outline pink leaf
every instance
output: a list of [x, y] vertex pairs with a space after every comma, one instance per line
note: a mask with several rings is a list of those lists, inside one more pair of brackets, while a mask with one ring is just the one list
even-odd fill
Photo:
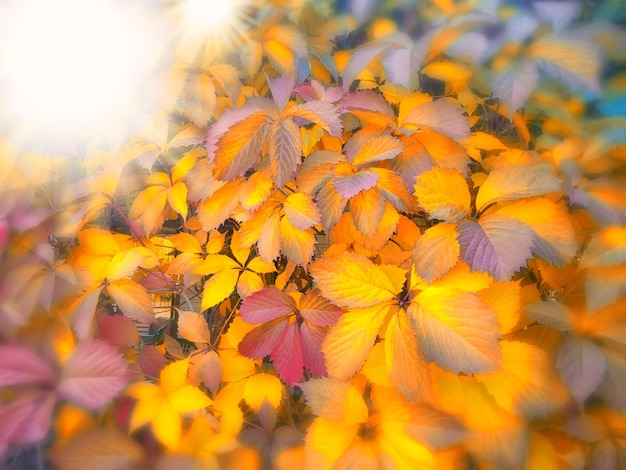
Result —
[[393, 118], [395, 114], [388, 102], [379, 94], [369, 90], [363, 90], [347, 94], [341, 102], [341, 107], [345, 109], [363, 109], [381, 113]]
[[326, 327], [333, 326], [344, 312], [343, 309], [333, 304], [322, 296], [317, 289], [308, 292], [300, 302], [299, 309], [300, 315], [308, 322], [321, 327]]
[[212, 350], [204, 354], [200, 360], [198, 367], [198, 374], [201, 379], [209, 389], [214, 397], [216, 394], [222, 381], [222, 365], [219, 357], [216, 351]]
[[307, 324], [305, 321], [300, 327], [301, 342], [302, 346], [303, 361], [304, 367], [314, 374], [321, 376], [326, 376], [327, 374], [322, 347], [322, 343], [326, 335], [326, 330], [321, 327]]
[[47, 434], [50, 428], [52, 412], [55, 404], [55, 395], [47, 391], [29, 391], [23, 391], [12, 402], [0, 404], [0, 438], [0, 456], [9, 445], [18, 445], [34, 443], [43, 439]]
[[98, 333], [97, 338], [102, 339], [113, 346], [120, 347], [126, 347], [135, 345], [139, 343], [139, 338], [137, 328], [135, 322], [126, 317], [119, 315], [109, 316], [101, 318], [98, 322]]
[[304, 365], [303, 358], [303, 354], [299, 329], [297, 327], [296, 323], [291, 323], [283, 333], [271, 354], [270, 358], [280, 377], [289, 385], [294, 385], [302, 378]]
[[379, 179], [378, 174], [372, 170], [364, 170], [356, 173], [344, 174], [335, 173], [332, 182], [338, 194], [347, 199], [350, 199], [362, 191], [368, 190], [376, 186]]
[[88, 339], [79, 343], [65, 365], [62, 374], [60, 383], [57, 390], [61, 396], [78, 404], [91, 409], [98, 409], [103, 407], [117, 395], [127, 384], [129, 377], [125, 362], [120, 354], [113, 347], [102, 341], [94, 339]]
[[294, 106], [287, 111], [288, 115], [296, 116], [300, 118], [314, 123], [318, 125], [333, 136], [341, 136], [343, 130], [343, 126], [338, 113], [338, 107], [331, 103], [322, 101], [312, 101]]
[[405, 117], [402, 123], [403, 126], [410, 125], [429, 128], [439, 133], [454, 139], [466, 137], [470, 135], [470, 129], [468, 121], [466, 117], [460, 109], [444, 99], [440, 99], [435, 101], [425, 103], [411, 110]]
[[245, 356], [256, 359], [261, 359], [270, 354], [283, 334], [288, 324], [288, 319], [283, 319], [264, 324], [255, 328], [246, 334], [238, 346], [238, 351]]
[[295, 82], [295, 77], [291, 76], [282, 76], [280, 77], [268, 80], [269, 85], [272, 96], [279, 110], [283, 110], [290, 98], [294, 88]]
[[140, 283], [148, 292], [152, 292], [165, 291], [171, 290], [176, 287], [176, 281], [171, 277], [165, 274], [157, 272], [149, 272], [148, 275], [141, 279]]
[[273, 287], [268, 287], [253, 293], [245, 298], [240, 309], [241, 318], [249, 323], [258, 324], [268, 322], [286, 315], [296, 310], [296, 304], [293, 298], [287, 294]]
[[0, 387], [4, 387], [27, 384], [37, 384], [46, 385], [53, 384], [55, 379], [55, 374], [51, 366], [39, 357], [36, 353], [26, 346], [14, 344], [8, 344], [0, 346]]

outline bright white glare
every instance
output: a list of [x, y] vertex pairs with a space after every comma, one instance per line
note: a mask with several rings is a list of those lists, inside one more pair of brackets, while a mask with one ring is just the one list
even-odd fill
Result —
[[237, 17], [239, 7], [238, 2], [230, 0], [187, 0], [184, 4], [185, 12], [189, 22], [199, 27], [212, 28], [216, 28], [231, 24]]
[[178, 40], [178, 53], [183, 60], [192, 61], [198, 52], [206, 47], [211, 54], [219, 55], [230, 50], [241, 37], [246, 29], [249, 10], [254, 1], [250, 0], [180, 0], [175, 9], [176, 22], [180, 28]]
[[5, 4], [0, 13], [3, 18], [0, 35], [0, 92], [11, 113], [34, 133], [42, 131], [77, 135], [101, 129], [117, 119], [123, 119], [131, 110], [137, 91], [156, 61], [156, 48], [154, 25], [144, 9], [136, 8], [137, 2], [109, 0], [16, 0]]

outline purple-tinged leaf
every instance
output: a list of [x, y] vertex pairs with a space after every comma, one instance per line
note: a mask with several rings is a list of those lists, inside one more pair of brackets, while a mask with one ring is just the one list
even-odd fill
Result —
[[302, 151], [302, 143], [300, 131], [296, 124], [290, 119], [275, 122], [272, 126], [269, 141], [270, 167], [271, 173], [277, 187], [281, 187], [295, 177], [298, 165], [301, 161]]
[[501, 72], [494, 76], [491, 81], [491, 85], [494, 96], [500, 100], [505, 106], [510, 116], [521, 107], [525, 104], [536, 86], [539, 76], [536, 64], [532, 61], [525, 60], [518, 63], [512, 67]]
[[308, 292], [301, 300], [299, 304], [299, 314], [309, 323], [322, 327], [328, 327], [333, 326], [344, 312], [343, 309], [333, 304], [321, 295], [319, 291], [315, 289]]
[[384, 43], [370, 43], [359, 47], [355, 50], [343, 73], [343, 89], [347, 91], [358, 74], [368, 67], [370, 63], [374, 60], [390, 47], [390, 44]]
[[607, 368], [606, 378], [599, 387], [598, 392], [606, 402], [610, 406], [621, 411], [626, 411], [626, 395], [624, 392], [626, 389], [626, 358], [619, 351], [615, 352], [605, 349], [603, 352], [605, 357]]
[[560, 372], [562, 378], [573, 396], [581, 406], [586, 400], [598, 387], [603, 380], [606, 373], [607, 366], [605, 358], [601, 350], [593, 343], [587, 339], [575, 337], [567, 337], [560, 347], [557, 359], [557, 366]]
[[55, 379], [55, 373], [51, 366], [37, 355], [36, 353], [26, 346], [17, 344], [6, 344], [0, 346], [0, 387], [6, 387], [18, 385], [50, 385], [54, 383]]
[[529, 226], [524, 223], [509, 217], [498, 215], [489, 215], [481, 218], [479, 222], [467, 219], [461, 222], [458, 226], [460, 251], [462, 260], [468, 263], [473, 271], [487, 271], [497, 280], [508, 281], [513, 274], [522, 267], [526, 265], [526, 260], [532, 258], [531, 250], [533, 245], [534, 234]]
[[96, 410], [102, 408], [114, 398], [126, 385], [130, 379], [125, 360], [116, 349], [103, 341], [92, 339], [87, 339], [77, 344], [76, 348], [64, 366], [59, 385], [57, 391], [62, 397], [87, 408]]
[[272, 96], [279, 110], [282, 111], [288, 102], [294, 89], [295, 81], [295, 76], [282, 76], [274, 79], [269, 79], [268, 82]]
[[245, 356], [256, 359], [262, 359], [273, 351], [282, 336], [290, 321], [286, 318], [272, 321], [261, 325], [248, 332], [241, 341], [238, 346], [238, 351]]
[[357, 172], [351, 171], [352, 165], [343, 165], [335, 167], [332, 183], [337, 192], [343, 197], [347, 199], [350, 199], [357, 195], [359, 192], [368, 190], [376, 186], [379, 178], [378, 174], [372, 170], [365, 170]]
[[434, 101], [425, 103], [409, 111], [400, 125], [405, 126], [410, 125], [422, 128], [428, 128], [454, 139], [466, 137], [470, 135], [470, 127], [467, 118], [459, 107], [455, 106], [445, 99], [441, 99]]
[[256, 324], [265, 323], [289, 314], [296, 310], [296, 304], [294, 299], [284, 292], [279, 290], [274, 287], [268, 287], [253, 293], [246, 297], [241, 306], [240, 311], [241, 318], [249, 323]]
[[347, 94], [341, 102], [341, 108], [346, 110], [357, 109], [362, 109], [379, 113], [388, 116], [392, 119], [394, 118], [395, 114], [389, 103], [378, 93], [368, 90], [359, 91]]
[[303, 361], [304, 367], [314, 374], [321, 376], [326, 376], [327, 374], [322, 348], [322, 344], [327, 332], [324, 328], [305, 322], [300, 327], [300, 332], [302, 347]]
[[28, 390], [20, 392], [19, 396], [7, 403], [0, 403], [0, 438], [0, 455], [2, 455], [7, 447], [14, 445], [32, 444], [44, 439], [50, 428], [52, 414], [55, 402], [55, 394], [47, 391], [36, 391]]
[[285, 330], [276, 345], [270, 356], [271, 361], [279, 375], [287, 385], [291, 386], [297, 383], [302, 377], [304, 373], [304, 367], [303, 354], [300, 333], [296, 323], [291, 323]]
[[383, 54], [382, 61], [388, 81], [395, 84], [398, 84], [408, 89], [411, 89], [421, 67], [426, 55], [431, 38], [427, 36], [408, 48], [392, 48]]
[[[295, 88], [294, 87], [294, 91], [300, 95], [305, 101], [324, 101], [325, 90], [321, 84], [316, 80], [311, 80], [310, 84], [303, 84]], [[341, 94], [343, 97], [343, 89]]]
[[582, 9], [582, 3], [578, 1], [566, 1], [540, 0], [542, 1], [537, 1], [532, 4], [533, 8], [541, 19], [552, 24], [556, 31], [560, 31], [578, 17]]
[[141, 370], [146, 376], [153, 377], [158, 377], [161, 371], [168, 363], [168, 361], [160, 350], [156, 346], [147, 344], [143, 346], [139, 354], [138, 362]]
[[318, 125], [327, 132], [333, 136], [341, 136], [343, 131], [343, 125], [340, 119], [337, 106], [331, 103], [320, 101], [311, 101], [306, 103], [296, 105], [290, 108], [285, 112], [285, 116], [294, 116], [309, 121]]

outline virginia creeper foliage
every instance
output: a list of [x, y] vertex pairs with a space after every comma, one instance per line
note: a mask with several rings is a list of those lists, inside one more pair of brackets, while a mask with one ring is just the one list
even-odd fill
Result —
[[69, 171], [64, 161], [17, 148], [5, 137], [0, 142], [0, 453], [8, 462], [20, 449], [38, 445], [51, 468], [303, 468], [307, 469], [528, 468], [620, 468], [626, 466], [626, 310], [625, 77], [616, 64], [625, 59], [615, 1], [605, 0], [595, 9], [578, 0], [522, 2], [377, 2], [377, 11], [353, 2], [276, 2], [264, 0], [242, 7], [247, 20], [228, 45], [203, 44], [194, 54], [174, 48], [173, 64], [158, 75], [163, 99], [146, 128], [122, 142], [90, 142], [79, 172]]

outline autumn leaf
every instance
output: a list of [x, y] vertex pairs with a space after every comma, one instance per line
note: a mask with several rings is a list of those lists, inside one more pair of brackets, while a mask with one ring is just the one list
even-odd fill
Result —
[[126, 386], [130, 377], [124, 360], [115, 348], [102, 341], [93, 339], [86, 339], [79, 343], [63, 367], [57, 390], [60, 396], [90, 409], [100, 409], [108, 403]]
[[111, 282], [107, 287], [107, 292], [117, 304], [121, 312], [126, 316], [134, 320], [145, 323], [149, 323], [154, 321], [154, 314], [152, 300], [142, 286], [133, 281], [124, 278]]
[[387, 270], [373, 263], [365, 256], [346, 252], [339, 256], [317, 260], [311, 266], [310, 271], [318, 287], [324, 296], [339, 306], [352, 308], [369, 307], [391, 300], [401, 290], [404, 283], [404, 273], [400, 268], [392, 266]]
[[189, 365], [189, 358], [171, 363], [162, 370], [159, 377], [159, 385], [146, 382], [139, 382], [131, 385], [125, 393], [131, 397], [137, 399], [137, 403], [132, 413], [130, 425], [131, 430], [135, 430], [149, 423], [156, 438], [167, 448], [176, 448], [180, 441], [182, 429], [182, 415], [208, 407], [212, 402], [206, 395], [197, 388], [187, 384], [187, 373]]
[[418, 198], [419, 205], [425, 209], [429, 214], [431, 218], [439, 219], [448, 222], [457, 222], [469, 213], [470, 207], [471, 199], [465, 178], [456, 170], [449, 168], [435, 168], [421, 174], [417, 179], [415, 186], [415, 194]]
[[493, 202], [515, 200], [562, 190], [562, 182], [552, 174], [547, 166], [509, 165], [509, 166], [492, 170], [485, 182], [481, 185], [476, 198], [476, 208], [480, 211]]
[[498, 280], [508, 280], [518, 270], [526, 265], [526, 260], [532, 258], [532, 251], [534, 235], [530, 227], [524, 223], [507, 216], [494, 214], [482, 217], [478, 222], [468, 219], [461, 222], [458, 226], [458, 240], [460, 247], [461, 259], [467, 262], [473, 270], [487, 271]]
[[423, 278], [430, 282], [440, 278], [449, 272], [456, 264], [460, 258], [460, 247], [457, 240], [458, 236], [456, 225], [447, 223], [440, 223], [427, 229], [424, 233], [417, 241], [413, 250], [413, 258], [417, 272]]
[[55, 374], [50, 364], [43, 360], [31, 349], [25, 346], [17, 344], [5, 344], [0, 346], [0, 387], [8, 387], [17, 385], [32, 384], [51, 385], [55, 380]]
[[500, 366], [502, 358], [498, 342], [497, 319], [493, 311], [474, 294], [469, 292], [459, 293], [442, 288], [432, 287], [419, 293], [407, 311], [417, 336], [420, 346], [426, 357], [441, 366], [456, 373], [463, 372], [467, 374], [493, 372]]

